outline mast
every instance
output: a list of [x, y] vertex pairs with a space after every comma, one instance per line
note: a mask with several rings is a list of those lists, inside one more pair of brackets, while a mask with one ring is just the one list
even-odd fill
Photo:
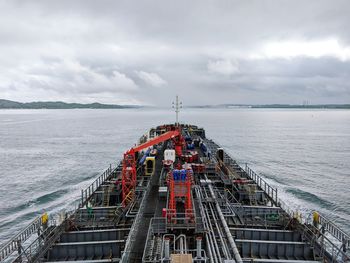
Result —
[[179, 114], [180, 110], [182, 107], [182, 102], [179, 101], [179, 98], [177, 94], [176, 97], [176, 101], [172, 103], [174, 105], [171, 107], [175, 109], [176, 117], [176, 123], [175, 123], [178, 127], [179, 123]]

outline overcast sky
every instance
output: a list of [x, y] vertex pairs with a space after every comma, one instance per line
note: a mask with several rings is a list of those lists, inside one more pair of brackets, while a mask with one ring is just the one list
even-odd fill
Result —
[[0, 98], [21, 101], [63, 100], [69, 102], [94, 102], [128, 104], [168, 105], [178, 93], [185, 104], [254, 103], [301, 103], [305, 100], [315, 103], [350, 103], [350, 0], [304, 1], [251, 1], [247, 0], [209, 1], [130, 1], [71, 1], [30, 1], [0, 0]]

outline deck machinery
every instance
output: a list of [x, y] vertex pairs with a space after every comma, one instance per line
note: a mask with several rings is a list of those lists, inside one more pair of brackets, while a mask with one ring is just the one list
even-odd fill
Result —
[[213, 141], [206, 138], [204, 130], [193, 125], [178, 125], [170, 124], [156, 127], [140, 139], [140, 143], [126, 152], [122, 161], [115, 167], [110, 167], [86, 189], [82, 191], [78, 209], [63, 213], [54, 221], [44, 224], [40, 217], [15, 237], [1, 247], [0, 259], [5, 261], [28, 262], [59, 262], [63, 261], [92, 262], [208, 262], [213, 263], [226, 262], [279, 262], [283, 263], [326, 262], [345, 262], [349, 260], [348, 253], [350, 245], [349, 236], [326, 218], [315, 212], [311, 218], [303, 218], [299, 213], [289, 210], [282, 200], [278, 198], [277, 191], [247, 166], [242, 167]]

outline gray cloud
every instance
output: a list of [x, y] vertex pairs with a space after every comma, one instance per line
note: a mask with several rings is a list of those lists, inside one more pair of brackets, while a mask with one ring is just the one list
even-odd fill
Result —
[[[139, 1], [135, 4], [131, 1], [0, 1], [0, 97], [19, 101], [42, 100], [61, 100], [83, 102], [99, 101], [109, 103], [141, 103], [159, 105], [168, 105], [176, 94], [183, 94], [184, 104], [218, 103], [300, 103], [307, 98], [312, 103], [345, 103], [350, 101], [349, 73], [350, 67], [350, 33], [348, 29], [350, 4], [347, 0], [327, 1], [272, 1]], [[288, 47], [279, 43], [298, 42], [305, 43], [319, 43], [320, 55], [310, 56], [302, 50], [293, 56], [280, 56], [278, 52], [289, 52]], [[280, 50], [266, 50], [266, 46], [274, 42]], [[330, 39], [333, 46], [324, 46]]]
[[231, 75], [239, 72], [238, 64], [237, 62], [233, 62], [230, 60], [217, 60], [215, 61], [209, 61], [207, 65], [208, 71], [214, 73], [216, 73], [224, 75]]
[[140, 71], [136, 72], [139, 78], [145, 82], [145, 83], [150, 85], [154, 87], [159, 87], [163, 86], [167, 84], [167, 82], [161, 78], [158, 74], [154, 73], [151, 73], [143, 71]]

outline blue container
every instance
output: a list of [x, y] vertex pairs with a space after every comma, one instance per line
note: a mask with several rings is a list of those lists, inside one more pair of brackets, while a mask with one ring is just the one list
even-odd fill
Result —
[[192, 142], [191, 144], [187, 144], [187, 149], [189, 150], [193, 150], [194, 149], [194, 145]]
[[191, 142], [192, 140], [190, 136], [186, 136], [185, 139], [186, 142]]
[[175, 181], [181, 180], [180, 179], [180, 171], [178, 170], [173, 170], [173, 177]]
[[186, 170], [182, 169], [184, 170], [181, 170], [181, 180], [184, 181], [186, 180]]

